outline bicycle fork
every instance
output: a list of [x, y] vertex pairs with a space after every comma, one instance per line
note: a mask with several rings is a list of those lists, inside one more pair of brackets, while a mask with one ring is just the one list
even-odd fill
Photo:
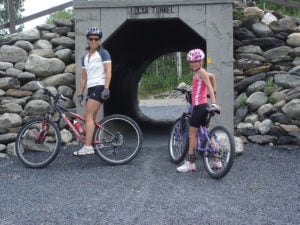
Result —
[[35, 142], [37, 144], [43, 144], [46, 138], [46, 136], [49, 130], [49, 127], [45, 120], [42, 120], [41, 128], [38, 134], [37, 135]]

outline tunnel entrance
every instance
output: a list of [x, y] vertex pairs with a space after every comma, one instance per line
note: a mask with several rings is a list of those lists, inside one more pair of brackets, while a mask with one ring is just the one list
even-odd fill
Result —
[[[75, 17], [76, 74], [80, 74], [81, 70], [80, 60], [85, 51], [86, 44], [85, 32], [89, 27], [94, 26], [100, 27], [103, 32], [102, 44], [111, 53], [113, 74], [110, 87], [111, 96], [105, 105], [101, 117], [116, 113], [125, 114], [134, 118], [140, 124], [155, 124], [152, 120], [145, 116], [140, 109], [138, 102], [138, 85], [144, 71], [157, 57], [173, 52], [186, 52], [193, 48], [202, 48], [207, 54], [207, 70], [216, 75], [217, 83], [217, 102], [221, 103], [222, 111], [221, 116], [215, 119], [216, 123], [224, 126], [233, 131], [233, 102], [234, 98], [233, 87], [233, 36], [232, 13], [233, 0], [178, 0], [174, 1], [164, 0], [157, 1], [137, 0], [120, 1], [116, 0], [91, 0], [87, 1], [79, 0], [73, 0], [73, 5]], [[79, 87], [79, 76], [76, 76], [76, 86]], [[77, 107], [78, 112], [82, 111], [81, 107]]]
[[154, 123], [156, 121], [144, 115], [139, 107], [138, 100], [138, 85], [143, 73], [150, 64], [157, 58], [161, 56], [172, 52], [181, 51], [185, 52], [192, 48], [199, 47], [206, 51], [206, 41], [179, 19], [157, 20], [128, 20], [118, 29], [102, 44], [110, 51], [113, 63], [113, 75], [111, 83], [111, 97], [106, 104], [105, 111], [105, 115], [120, 113], [128, 115], [132, 117], [142, 124]]

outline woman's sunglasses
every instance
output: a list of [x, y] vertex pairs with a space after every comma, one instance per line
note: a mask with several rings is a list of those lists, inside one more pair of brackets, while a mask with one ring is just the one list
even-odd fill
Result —
[[99, 41], [99, 38], [88, 38], [88, 40], [92, 42], [96, 42]]

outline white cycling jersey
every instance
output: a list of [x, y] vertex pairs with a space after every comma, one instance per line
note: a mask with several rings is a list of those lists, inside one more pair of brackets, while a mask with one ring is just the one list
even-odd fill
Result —
[[104, 64], [107, 63], [111, 62], [111, 58], [109, 53], [106, 49], [101, 48], [93, 54], [90, 58], [90, 60], [88, 59], [89, 55], [88, 53], [83, 56], [82, 59], [82, 68], [86, 69], [87, 75], [87, 88], [88, 88], [99, 85], [103, 85], [105, 84], [105, 80], [106, 74], [104, 68]]

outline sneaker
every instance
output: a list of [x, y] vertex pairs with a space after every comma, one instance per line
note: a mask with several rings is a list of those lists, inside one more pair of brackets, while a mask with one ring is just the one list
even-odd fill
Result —
[[73, 155], [76, 156], [86, 155], [93, 154], [95, 153], [93, 148], [92, 146], [88, 146], [84, 145], [80, 150], [73, 152]]
[[213, 160], [212, 163], [212, 168], [217, 169], [222, 169], [223, 166], [221, 161], [217, 159], [218, 160]]
[[195, 172], [196, 170], [196, 168], [195, 163], [191, 163], [190, 161], [185, 161], [185, 162], [182, 166], [178, 167], [177, 166], [177, 171], [180, 172]]

